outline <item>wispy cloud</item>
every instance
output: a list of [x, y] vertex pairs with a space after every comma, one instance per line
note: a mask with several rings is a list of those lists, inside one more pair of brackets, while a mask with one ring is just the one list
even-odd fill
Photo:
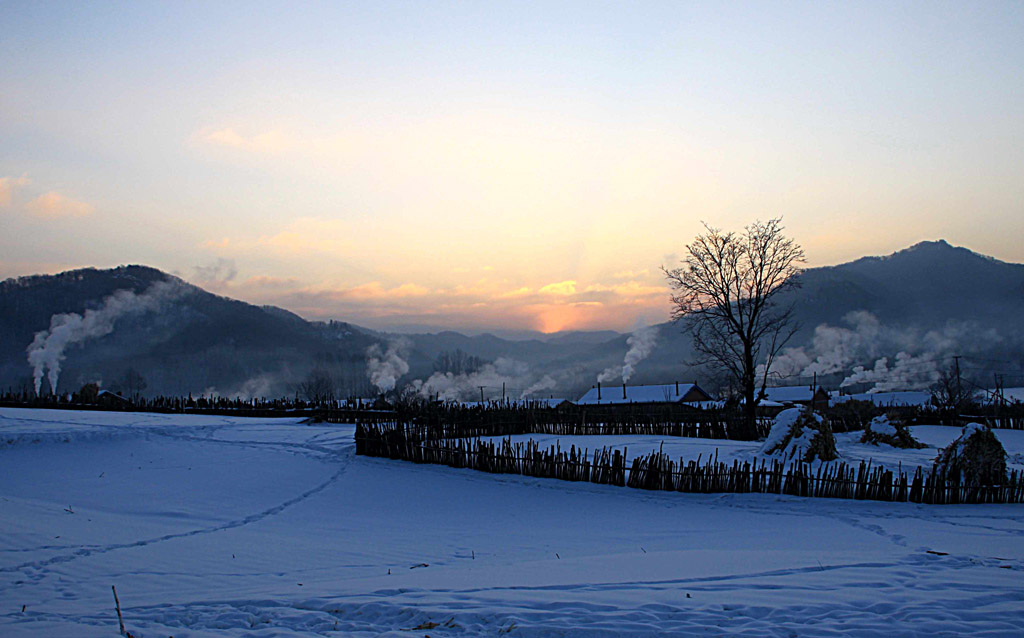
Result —
[[191, 280], [196, 284], [202, 287], [217, 290], [223, 289], [238, 276], [238, 272], [237, 265], [233, 259], [223, 258], [219, 258], [211, 264], [196, 266]]
[[[664, 290], [638, 282], [597, 283], [584, 286], [576, 281], [564, 281], [537, 288], [526, 286], [513, 287], [486, 279], [450, 287], [433, 287], [411, 282], [388, 284], [377, 280], [352, 286], [304, 285], [294, 278], [253, 277], [232, 285], [234, 293], [255, 302], [279, 305], [311, 318], [336, 318], [380, 326], [421, 323], [455, 328], [499, 325], [550, 332], [567, 329], [614, 327], [627, 330], [638, 313], [654, 316], [668, 313]], [[622, 318], [621, 322], [609, 322], [609, 316]]]
[[0, 207], [9, 207], [12, 203], [15, 190], [28, 185], [31, 181], [24, 175], [20, 177], [0, 177]]
[[541, 294], [565, 296], [576, 294], [576, 281], [572, 280], [567, 280], [562, 282], [552, 283], [541, 287], [539, 291]]
[[270, 130], [254, 134], [246, 135], [240, 133], [232, 127], [216, 129], [204, 129], [197, 134], [198, 139], [207, 144], [215, 146], [232, 148], [254, 153], [279, 153], [296, 147], [300, 145], [298, 140], [280, 130]]
[[26, 209], [36, 217], [47, 218], [78, 217], [91, 215], [96, 209], [91, 205], [60, 194], [54, 191], [50, 191], [26, 203]]

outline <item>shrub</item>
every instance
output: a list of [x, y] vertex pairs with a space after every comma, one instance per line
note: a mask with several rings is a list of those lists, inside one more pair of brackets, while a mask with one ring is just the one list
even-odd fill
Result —
[[977, 423], [971, 423], [964, 427], [961, 435], [938, 454], [933, 467], [933, 473], [943, 474], [950, 479], [958, 479], [963, 483], [970, 485], [1001, 485], [1006, 479], [1006, 451], [990, 428]]
[[882, 410], [871, 401], [857, 400], [853, 399], [837, 403], [829, 409], [829, 416], [834, 432], [846, 432], [864, 429], [873, 418], [881, 414]]
[[830, 461], [838, 458], [835, 440], [831, 427], [821, 416], [803, 408], [791, 408], [781, 412], [776, 416], [769, 434], [761, 449], [762, 453], [785, 461], [792, 460], [811, 462], [815, 460]]

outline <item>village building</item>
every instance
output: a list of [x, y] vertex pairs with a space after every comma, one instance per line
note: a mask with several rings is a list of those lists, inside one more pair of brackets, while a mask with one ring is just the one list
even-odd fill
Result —
[[865, 401], [873, 403], [876, 407], [889, 408], [918, 407], [927, 407], [931, 402], [931, 393], [923, 391], [895, 391], [889, 392], [846, 394], [831, 396], [831, 405], [836, 405], [850, 401]]
[[590, 405], [666, 404], [681, 404], [693, 407], [706, 407], [713, 401], [712, 397], [695, 383], [676, 383], [669, 384], [645, 385], [630, 386], [626, 385], [603, 386], [599, 383], [582, 396], [576, 403], [581, 406]]
[[764, 388], [764, 396], [758, 404], [763, 407], [772, 406], [807, 406], [816, 411], [826, 410], [830, 404], [830, 395], [820, 386], [813, 387], [807, 385], [797, 386], [774, 387]]
[[116, 393], [106, 390], [100, 390], [96, 396], [96, 402], [101, 405], [110, 408], [128, 408], [133, 407], [132, 401]]

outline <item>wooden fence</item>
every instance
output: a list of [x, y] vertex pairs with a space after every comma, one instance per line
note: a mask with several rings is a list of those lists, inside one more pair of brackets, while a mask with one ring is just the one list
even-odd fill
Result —
[[603, 447], [592, 452], [573, 446], [564, 451], [558, 443], [544, 449], [535, 441], [513, 442], [509, 439], [494, 441], [454, 436], [431, 438], [424, 435], [438, 433], [432, 429], [393, 424], [358, 424], [355, 435], [357, 454], [482, 471], [631, 487], [641, 489], [704, 493], [769, 493], [799, 496], [941, 504], [1018, 503], [1024, 501], [1024, 477], [1014, 470], [1004, 485], [971, 485], [949, 476], [924, 473], [919, 467], [912, 476], [862, 462], [857, 467], [841, 463], [821, 464], [815, 469], [807, 463], [774, 461], [724, 463], [713, 457], [704, 461], [674, 461], [660, 450], [627, 462], [627, 452]]

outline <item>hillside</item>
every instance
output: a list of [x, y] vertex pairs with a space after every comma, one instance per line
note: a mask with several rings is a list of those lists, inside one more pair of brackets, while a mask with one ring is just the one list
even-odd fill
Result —
[[[341, 395], [373, 393], [366, 374], [367, 347], [402, 340], [401, 356], [410, 368], [398, 386], [448, 371], [438, 363], [454, 356], [499, 364], [476, 372], [473, 378], [439, 379], [445, 391], [463, 395], [485, 384], [487, 396], [499, 396], [503, 383], [512, 397], [533, 386], [533, 396], [576, 396], [591, 386], [601, 371], [622, 364], [629, 336], [607, 331], [528, 335], [513, 339], [487, 334], [469, 336], [455, 331], [399, 335], [378, 332], [343, 322], [310, 322], [282, 308], [257, 306], [214, 295], [151, 267], [127, 266], [109, 270], [83, 269], [52, 275], [23, 277], [0, 282], [0, 385], [18, 387], [31, 383], [32, 371], [25, 352], [37, 332], [48, 328], [53, 315], [98, 308], [104, 298], [121, 289], [141, 294], [156, 282], [177, 281], [188, 293], [157, 311], [119, 318], [111, 333], [67, 348], [59, 389], [76, 389], [87, 381], [113, 382], [132, 366], [149, 381], [148, 392], [274, 395], [294, 392], [295, 386], [315, 365], [330, 370]], [[909, 363], [932, 368], [904, 377], [906, 384], [923, 385], [946, 357], [965, 354], [965, 369], [986, 384], [996, 374], [1020, 375], [1024, 358], [1024, 265], [1003, 262], [941, 241], [921, 243], [885, 257], [867, 257], [841, 265], [806, 270], [801, 277], [802, 286], [784, 302], [794, 304], [800, 326], [778, 383], [804, 383], [803, 372], [838, 386], [858, 364], [871, 369], [884, 357], [890, 367], [901, 350], [913, 356]], [[662, 324], [652, 353], [640, 362], [630, 383], [697, 381], [712, 389], [717, 383], [709, 371], [692, 368], [690, 340], [674, 325]], [[818, 358], [828, 359], [829, 365], [808, 366]]]
[[157, 282], [172, 282], [182, 287], [182, 294], [156, 311], [118, 317], [111, 333], [67, 347], [58, 386], [62, 392], [76, 389], [86, 382], [98, 381], [109, 387], [130, 367], [140, 371], [148, 382], [148, 392], [189, 393], [211, 392], [272, 395], [285, 393], [316, 364], [328, 367], [341, 379], [361, 388], [365, 383], [363, 363], [365, 349], [377, 340], [345, 323], [310, 323], [280, 308], [263, 308], [206, 292], [158, 270], [142, 266], [125, 266], [109, 270], [82, 269], [51, 276], [24, 277], [0, 282], [0, 384], [20, 387], [30, 380], [32, 371], [26, 360], [26, 350], [36, 332], [47, 329], [53, 315], [99, 309], [104, 298], [124, 289], [141, 295]]

